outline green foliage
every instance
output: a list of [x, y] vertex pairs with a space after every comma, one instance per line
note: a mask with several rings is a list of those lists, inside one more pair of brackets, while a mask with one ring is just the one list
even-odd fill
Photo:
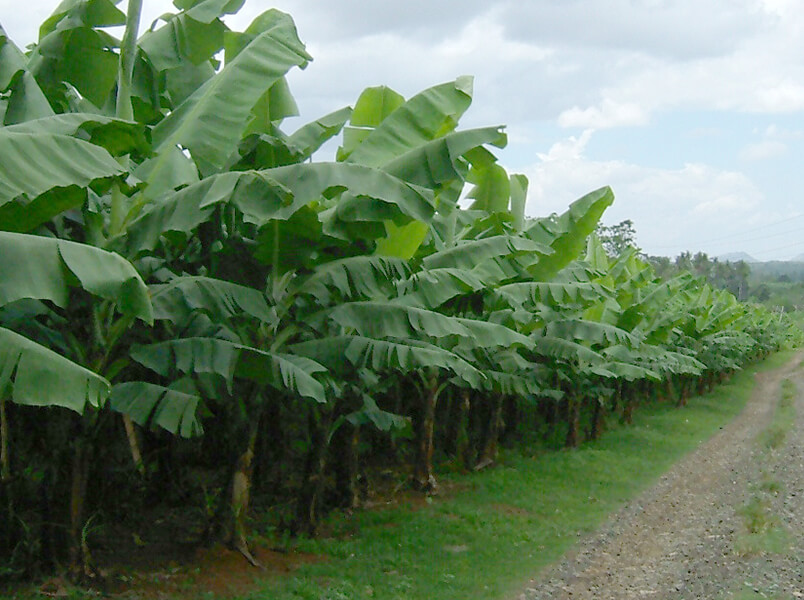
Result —
[[609, 226], [599, 225], [596, 232], [601, 241], [606, 252], [611, 257], [617, 257], [632, 248], [638, 250], [635, 227], [632, 220], [628, 219], [617, 224]]
[[[164, 468], [181, 480], [195, 467], [232, 476], [220, 489], [222, 506], [232, 503], [224, 540], [243, 549], [248, 495], [235, 507], [234, 477], [249, 478], [255, 460], [266, 483], [259, 493], [295, 510], [293, 531], [312, 531], [327, 508], [354, 505], [361, 459], [385, 452], [423, 474], [418, 484], [434, 485], [432, 457], [468, 467], [493, 463], [503, 436], [540, 436], [574, 445], [602, 431], [602, 415], [616, 410], [627, 421], [638, 393], [654, 395], [677, 389], [679, 401], [793, 340], [789, 320], [741, 301], [747, 290], [719, 291], [705, 281], [706, 255], [682, 260], [701, 277], [657, 271], [632, 248], [632, 223], [600, 229], [600, 217], [615, 199], [607, 186], [583, 196], [559, 216], [526, 218], [527, 178], [504, 170], [492, 150], [507, 143], [501, 126], [462, 130], [458, 122], [472, 102], [472, 78], [460, 77], [406, 98], [386, 87], [368, 88], [349, 106], [285, 133], [284, 120], [298, 112], [285, 75], [311, 61], [290, 16], [272, 9], [258, 16], [243, 32], [230, 32], [220, 17], [238, 11], [243, 0], [176, 0], [177, 11], [138, 37], [137, 2], [126, 16], [109, 0], [65, 0], [42, 26], [39, 42], [25, 55], [0, 33], [0, 394], [15, 403], [10, 437], [22, 455], [48, 472], [53, 493], [91, 511], [125, 510], [107, 499], [141, 491], [129, 477], [132, 466], [158, 496], [165, 491], [152, 471]], [[86, 569], [85, 513], [64, 509], [74, 563], [73, 568]], [[42, 536], [47, 525], [29, 501], [43, 490], [41, 481], [22, 475], [13, 494]], [[107, 479], [121, 488], [87, 497], [87, 482]], [[320, 148], [340, 136], [335, 161], [316, 160]], [[29, 535], [19, 530], [0, 540], [0, 552], [7, 552]], [[80, 415], [47, 412], [30, 406], [68, 407]], [[126, 23], [123, 43], [104, 28]], [[118, 462], [92, 461], [103, 450]], [[204, 442], [174, 439], [203, 433]], [[142, 437], [153, 453], [141, 456]]]

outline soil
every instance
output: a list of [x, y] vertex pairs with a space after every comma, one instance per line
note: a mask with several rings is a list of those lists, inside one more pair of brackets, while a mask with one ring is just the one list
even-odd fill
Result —
[[[581, 542], [565, 559], [531, 581], [518, 600], [605, 599], [707, 599], [756, 598], [791, 599], [804, 598], [804, 371], [799, 366], [804, 355], [799, 354], [786, 367], [759, 375], [754, 394], [742, 414], [664, 475], [660, 481], [613, 516], [599, 531]], [[786, 377], [796, 385], [795, 422], [777, 449], [767, 449], [757, 437], [770, 425], [779, 400], [781, 383]], [[747, 508], [753, 505], [762, 517], [751, 522]], [[758, 532], [751, 535], [750, 526]]]
[[[259, 568], [253, 567], [239, 552], [217, 544], [208, 547], [200, 544], [206, 522], [203, 516], [180, 509], [172, 511], [156, 506], [152, 512], [145, 511], [132, 522], [120, 523], [107, 523], [103, 529], [104, 535], [93, 540], [93, 558], [99, 569], [98, 581], [88, 581], [80, 591], [63, 577], [53, 577], [36, 586], [37, 595], [50, 598], [83, 597], [110, 597], [122, 600], [191, 600], [210, 594], [222, 598], [237, 597], [254, 593], [265, 579], [292, 575], [300, 566], [328, 560], [326, 555], [309, 554], [277, 546], [276, 541], [255, 535], [250, 541], [252, 554], [260, 564]], [[413, 511], [422, 509], [434, 501], [431, 497], [409, 489], [409, 479], [402, 473], [386, 469], [372, 474], [373, 484], [369, 495], [360, 506], [364, 510], [380, 511], [402, 505]], [[439, 485], [437, 497], [443, 500], [468, 489], [470, 484], [446, 481]], [[349, 528], [335, 531], [323, 526], [319, 532], [322, 537], [349, 537], [360, 534], [358, 530]], [[448, 549], [453, 552], [465, 552], [469, 547], [455, 546]]]

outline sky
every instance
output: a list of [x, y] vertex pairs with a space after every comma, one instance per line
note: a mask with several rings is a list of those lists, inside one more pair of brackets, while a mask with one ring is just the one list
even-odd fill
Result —
[[[239, 13], [224, 19], [231, 29], [242, 30], [261, 12], [273, 7], [291, 14], [314, 61], [304, 70], [292, 71], [288, 79], [302, 116], [288, 121], [286, 131], [341, 107], [353, 104], [365, 86], [386, 85], [408, 97], [428, 87], [466, 75], [474, 75], [474, 103], [461, 121], [462, 128], [505, 124], [509, 147], [495, 152], [505, 168], [529, 176], [528, 216], [541, 216], [564, 211], [573, 200], [606, 184], [612, 187], [616, 199], [602, 219], [608, 226], [630, 218], [635, 224], [638, 245], [648, 254], [674, 256], [683, 251], [703, 251], [713, 257], [744, 251], [759, 260], [785, 260], [804, 253], [804, 0], [407, 0], [400, 2], [370, 0], [247, 0]], [[38, 26], [59, 3], [55, 0], [29, 0], [21, 11], [18, 0], [0, 0], [0, 24], [20, 47], [36, 40]], [[145, 0], [143, 27], [161, 14], [174, 10], [169, 0]]]

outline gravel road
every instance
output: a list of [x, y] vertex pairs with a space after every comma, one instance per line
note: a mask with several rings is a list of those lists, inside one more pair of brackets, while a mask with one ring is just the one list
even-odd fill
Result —
[[[604, 599], [695, 599], [716, 600], [756, 598], [783, 600], [804, 598], [804, 369], [799, 367], [804, 354], [799, 354], [783, 368], [759, 375], [754, 394], [742, 414], [664, 475], [659, 482], [614, 515], [600, 531], [581, 542], [566, 558], [534, 579], [518, 600]], [[769, 427], [778, 403], [783, 379], [788, 379], [798, 387], [795, 398], [796, 418], [782, 445], [771, 451], [757, 438]], [[750, 515], [759, 515], [760, 534], [750, 535], [749, 531]]]

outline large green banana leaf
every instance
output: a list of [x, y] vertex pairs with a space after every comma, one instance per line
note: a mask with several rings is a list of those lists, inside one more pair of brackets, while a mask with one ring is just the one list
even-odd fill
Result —
[[525, 219], [525, 214], [528, 186], [528, 180], [526, 176], [521, 174], [512, 174], [510, 177], [510, 184], [511, 206], [510, 211], [514, 221], [514, 227], [515, 231], [520, 232], [524, 229]]
[[0, 25], [0, 94], [8, 96], [2, 121], [6, 125], [53, 115], [53, 110], [41, 89], [28, 69], [26, 57], [8, 37]]
[[439, 339], [451, 336], [470, 339], [478, 345], [490, 348], [501, 346], [507, 347], [516, 344], [532, 346], [528, 338], [504, 326], [477, 320], [455, 317], [432, 311], [395, 302], [383, 301], [364, 301], [340, 304], [328, 312], [329, 316], [341, 326], [355, 331], [361, 335], [378, 339], [388, 337], [400, 339], [419, 339], [423, 336]]
[[187, 437], [201, 434], [203, 429], [197, 415], [197, 409], [201, 400], [199, 394], [145, 382], [127, 382], [114, 385], [109, 400], [109, 405], [113, 410], [130, 416], [132, 420], [143, 427], [158, 426], [172, 433]]
[[435, 309], [455, 297], [480, 291], [496, 282], [496, 279], [489, 278], [487, 273], [480, 268], [472, 270], [448, 267], [433, 269], [424, 269], [416, 272], [410, 278], [399, 282], [398, 287], [401, 295], [405, 298], [409, 298], [417, 304], [431, 309]]
[[[294, 66], [304, 67], [311, 58], [298, 38], [291, 17], [278, 11], [269, 11], [270, 17], [260, 19], [265, 28], [216, 75], [210, 79], [155, 127], [153, 133], [155, 151], [159, 153], [180, 146], [187, 148], [206, 174], [222, 168], [234, 152], [249, 122], [253, 109], [263, 95]], [[149, 181], [157, 179], [168, 163], [156, 160], [149, 175]]]
[[185, 64], [199, 65], [210, 60], [224, 46], [224, 38], [227, 28], [220, 19], [223, 15], [236, 13], [242, 6], [245, 0], [203, 0], [194, 2], [180, 1], [173, 3], [183, 11], [168, 17], [165, 24], [142, 35], [138, 43], [139, 47], [146, 55], [156, 71], [161, 72], [180, 68]]
[[485, 144], [490, 144], [500, 147], [504, 146], [507, 139], [500, 127], [487, 127], [453, 132], [415, 147], [382, 165], [383, 170], [409, 182], [432, 189], [456, 179], [464, 180], [468, 167], [459, 160], [468, 152]]
[[327, 141], [338, 135], [351, 114], [351, 108], [345, 107], [304, 125], [290, 135], [285, 135], [276, 127], [268, 134], [250, 136], [241, 143], [239, 150], [240, 158], [233, 168], [240, 170], [247, 168], [263, 169], [305, 162]]
[[389, 337], [401, 339], [418, 339], [423, 335], [437, 339], [451, 336], [470, 337], [472, 332], [452, 317], [436, 312], [389, 301], [361, 301], [341, 304], [325, 313], [341, 326], [355, 331], [360, 335], [378, 339]]
[[105, 378], [28, 339], [10, 330], [0, 327], [0, 393], [8, 394], [14, 403], [36, 406], [61, 406], [82, 413], [87, 405], [98, 406], [107, 398], [110, 392], [110, 384]]
[[299, 276], [289, 284], [289, 291], [292, 296], [305, 294], [313, 296], [323, 306], [329, 305], [333, 298], [334, 292], [338, 293], [342, 299], [351, 299], [355, 297], [372, 298], [386, 298], [392, 289], [392, 283], [405, 277], [409, 270], [407, 262], [403, 260], [379, 256], [370, 256], [361, 255], [341, 259], [328, 261], [317, 266], [309, 276]]
[[313, 375], [326, 372], [326, 368], [314, 361], [302, 356], [270, 352], [220, 339], [208, 338], [186, 338], [147, 345], [132, 347], [131, 354], [133, 359], [157, 373], [166, 377], [180, 373], [188, 375], [197, 374], [213, 374], [224, 378], [230, 386], [234, 378], [242, 378], [259, 383], [270, 385], [278, 390], [297, 394], [323, 403], [327, 401], [324, 387]]
[[276, 320], [276, 316], [269, 306], [263, 293], [256, 289], [217, 279], [199, 276], [183, 276], [166, 284], [150, 286], [155, 320], [168, 320], [175, 323], [183, 322], [195, 311], [203, 312], [216, 322], [226, 321], [236, 316], [244, 314], [265, 322], [272, 322]]
[[556, 273], [580, 256], [586, 247], [586, 239], [595, 229], [603, 212], [614, 202], [614, 194], [608, 186], [592, 192], [573, 202], [567, 211], [558, 217], [550, 217], [536, 220], [532, 225], [527, 226], [525, 233], [529, 238], [551, 247], [553, 251], [550, 255], [541, 256], [536, 264], [528, 268], [536, 281], [550, 281]]
[[133, 266], [119, 255], [90, 246], [69, 241], [0, 231], [0, 295], [0, 306], [25, 298], [49, 300], [62, 307], [67, 307], [70, 287], [79, 286], [92, 294], [115, 302], [119, 311], [150, 323], [153, 319], [152, 307], [147, 287]]
[[521, 346], [526, 348], [530, 348], [534, 345], [531, 339], [504, 325], [479, 319], [474, 319], [459, 317], [453, 317], [459, 323], [467, 328], [471, 334], [470, 338], [473, 346], [485, 349], [512, 348], [516, 346]]
[[577, 342], [562, 338], [553, 336], [536, 337], [535, 344], [535, 348], [537, 353], [543, 356], [574, 363], [581, 361], [591, 364], [600, 364], [604, 362], [603, 356], [586, 346]]
[[340, 132], [352, 113], [351, 107], [345, 107], [322, 117], [301, 127], [287, 138], [287, 145], [292, 151], [296, 162], [301, 162], [309, 158], [327, 141], [331, 139]]
[[231, 204], [247, 213], [246, 218], [253, 222], [266, 222], [270, 219], [288, 218], [306, 203], [306, 199], [294, 199], [289, 191], [274, 180], [259, 172], [248, 171], [244, 172], [229, 172], [206, 178], [175, 193], [171, 193], [150, 206], [128, 225], [125, 237], [118, 241], [126, 248], [125, 255], [133, 256], [143, 251], [154, 249], [163, 237], [175, 239], [179, 237], [185, 239], [202, 223], [206, 222], [218, 204]]
[[147, 153], [150, 149], [150, 143], [146, 136], [146, 128], [143, 124], [90, 113], [67, 113], [57, 115], [42, 117], [5, 127], [3, 131], [10, 133], [65, 135], [79, 138], [106, 149], [113, 157], [134, 152]]
[[681, 290], [686, 289], [695, 282], [690, 274], [684, 273], [669, 280], [648, 285], [637, 292], [631, 305], [625, 308], [616, 325], [629, 331], [639, 326], [648, 331], [653, 331], [659, 322], [666, 321], [670, 315], [667, 309], [673, 297], [677, 296]]
[[552, 249], [546, 245], [526, 238], [502, 235], [466, 241], [427, 256], [423, 260], [424, 266], [429, 269], [448, 267], [463, 269], [471, 269], [485, 261], [518, 253], [537, 253], [547, 255], [552, 254]]
[[468, 175], [468, 182], [474, 184], [466, 197], [475, 201], [469, 206], [470, 210], [481, 210], [489, 213], [502, 212], [507, 212], [509, 208], [509, 202], [511, 194], [511, 185], [507, 171], [500, 165], [492, 163], [473, 166]]
[[336, 163], [307, 163], [262, 171], [292, 191], [295, 196], [304, 196], [308, 201], [317, 200], [323, 195], [341, 189], [346, 190], [338, 198], [332, 220], [347, 222], [371, 221], [403, 217], [408, 220], [430, 221], [434, 213], [434, 198], [430, 190], [408, 183], [381, 170], [359, 165]]
[[482, 373], [464, 359], [441, 347], [423, 342], [410, 340], [382, 340], [356, 335], [342, 335], [293, 344], [287, 348], [295, 354], [306, 356], [326, 366], [332, 373], [343, 375], [356, 368], [368, 368], [376, 372], [387, 371], [394, 371], [406, 373], [426, 368], [440, 368], [452, 372], [474, 387], [479, 385], [485, 378]]
[[[78, 205], [86, 199], [85, 188], [95, 181], [120, 175], [125, 171], [118, 162], [103, 148], [67, 135], [18, 133], [3, 127], [0, 131], [0, 230], [28, 231], [67, 209]], [[55, 193], [61, 188], [72, 188], [73, 192], [65, 191], [60, 200]], [[38, 202], [37, 198], [50, 191], [54, 191], [53, 195]]]
[[549, 322], [546, 327], [546, 334], [549, 336], [578, 341], [582, 343], [595, 344], [607, 344], [624, 343], [637, 347], [641, 342], [641, 336], [621, 329], [610, 324], [580, 319], [562, 319]]
[[432, 192], [406, 183], [382, 171], [362, 166], [333, 163], [303, 163], [259, 171], [229, 172], [206, 178], [156, 202], [128, 226], [125, 241], [129, 255], [155, 248], [163, 234], [180, 234], [186, 236], [208, 219], [217, 204], [228, 204], [238, 208], [246, 222], [262, 226], [273, 220], [287, 220], [308, 203], [325, 201], [327, 195], [342, 194], [334, 207], [320, 218], [326, 221], [334, 233], [342, 233], [352, 225], [358, 230], [372, 223], [383, 228], [385, 218], [428, 220], [434, 212]]
[[101, 28], [124, 24], [126, 15], [116, 8], [114, 0], [64, 0], [41, 26], [39, 43], [34, 47], [29, 60], [29, 67], [53, 106], [65, 103], [68, 89], [64, 84], [69, 83], [80, 93], [80, 97], [95, 107], [102, 107], [109, 99], [117, 80], [119, 59], [116, 50], [120, 42]]
[[650, 369], [632, 364], [619, 362], [605, 362], [597, 365], [593, 365], [589, 367], [589, 373], [610, 379], [619, 379], [627, 381], [632, 381], [644, 379], [650, 379], [655, 381], [661, 379], [660, 375], [656, 372]]
[[405, 97], [386, 86], [382, 85], [366, 88], [360, 95], [355, 104], [354, 113], [351, 119], [351, 125], [355, 127], [374, 128], [380, 125], [384, 119], [405, 103]]
[[509, 303], [521, 306], [527, 304], [533, 305], [540, 302], [546, 304], [558, 306], [575, 305], [586, 305], [605, 299], [610, 294], [603, 287], [595, 283], [577, 282], [558, 282], [524, 281], [500, 286], [493, 291], [493, 296], [499, 296]]
[[[454, 130], [461, 116], [471, 104], [472, 96], [472, 77], [460, 77], [454, 81], [432, 87], [419, 93], [397, 108], [393, 110], [354, 147], [344, 147], [339, 152], [339, 159], [370, 166], [381, 166], [417, 147]], [[359, 115], [364, 111], [356, 107]]]
[[512, 373], [490, 369], [484, 369], [483, 372], [487, 379], [483, 383], [482, 388], [490, 392], [499, 394], [516, 396], [520, 398], [540, 394], [543, 390], [532, 373], [526, 373], [522, 374]]

